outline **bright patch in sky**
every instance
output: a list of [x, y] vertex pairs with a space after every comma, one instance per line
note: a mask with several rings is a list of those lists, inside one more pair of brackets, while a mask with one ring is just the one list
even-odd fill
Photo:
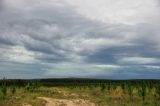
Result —
[[116, 24], [114, 23], [131, 24], [146, 23], [144, 22], [152, 20], [149, 18], [154, 18], [159, 14], [159, 10], [157, 8], [158, 5], [156, 1], [152, 0], [117, 0], [119, 1], [111, 0], [84, 0], [86, 1], [78, 0], [67, 0], [68, 2], [74, 6], [78, 12], [79, 13], [85, 16], [94, 20], [98, 20], [107, 23], [111, 23]]

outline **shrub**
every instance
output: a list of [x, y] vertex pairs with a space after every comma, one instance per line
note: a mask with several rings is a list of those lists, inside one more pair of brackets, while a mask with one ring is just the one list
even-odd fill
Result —
[[5, 78], [4, 78], [2, 82], [2, 88], [1, 86], [2, 95], [3, 100], [6, 96], [7, 94], [7, 86]]
[[127, 87], [127, 90], [131, 100], [132, 100], [133, 92], [133, 88], [131, 84], [129, 82], [126, 87]]
[[123, 83], [122, 82], [121, 87], [122, 89], [125, 94], [125, 84]]
[[11, 88], [10, 88], [13, 96], [16, 92], [16, 87], [14, 83], [12, 86], [11, 84]]
[[108, 92], [109, 92], [111, 88], [111, 84], [109, 83], [108, 82], [107, 88]]
[[160, 84], [157, 84], [156, 89], [156, 96], [159, 101], [160, 99]]
[[105, 91], [106, 87], [105, 83], [104, 85], [103, 83], [101, 86], [101, 91]]
[[40, 83], [36, 82], [32, 83], [28, 83], [25, 87], [26, 90], [30, 92], [32, 92], [36, 90], [41, 86]]
[[138, 91], [140, 96], [142, 97], [143, 103], [144, 105], [145, 98], [147, 94], [147, 88], [144, 82], [141, 84], [141, 86]]

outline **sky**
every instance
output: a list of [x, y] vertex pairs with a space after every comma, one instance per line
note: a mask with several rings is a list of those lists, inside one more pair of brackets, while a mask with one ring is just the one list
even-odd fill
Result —
[[112, 79], [160, 79], [160, 5], [160, 0], [0, 0], [0, 78], [4, 77], [13, 79], [48, 78], [89, 78]]

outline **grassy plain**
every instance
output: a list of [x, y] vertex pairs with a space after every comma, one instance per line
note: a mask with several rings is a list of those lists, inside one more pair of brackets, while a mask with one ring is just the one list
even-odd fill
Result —
[[[69, 105], [63, 101], [68, 99], [67, 103], [68, 102], [76, 100], [75, 105], [72, 106], [160, 106], [159, 81], [151, 82], [153, 81], [140, 81], [130, 82], [122, 81], [118, 82], [112, 81], [107, 82], [99, 81], [94, 82], [91, 81], [90, 83], [86, 81], [72, 81], [70, 82], [60, 81], [51, 85], [52, 81], [44, 81], [38, 83], [41, 85], [35, 84], [33, 83], [35, 82], [29, 82], [30, 84], [27, 83], [22, 86], [15, 86], [15, 93], [13, 93], [12, 88], [8, 84], [6, 92], [6, 96], [4, 96], [2, 91], [3, 87], [1, 85], [0, 90], [0, 106], [69, 106]], [[49, 98], [53, 99], [53, 100], [55, 104], [53, 104], [53, 103], [49, 105], [46, 100], [41, 98], [42, 97]], [[57, 100], [61, 100], [61, 103], [57, 102]], [[66, 82], [64, 83], [62, 85], [62, 82]]]

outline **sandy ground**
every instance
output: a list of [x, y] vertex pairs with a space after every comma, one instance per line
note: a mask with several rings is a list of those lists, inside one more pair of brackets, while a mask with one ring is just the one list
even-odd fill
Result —
[[66, 99], [56, 99], [44, 97], [39, 97], [39, 99], [41, 99], [45, 101], [46, 101], [46, 106], [95, 106], [95, 104], [90, 102], [86, 100], [78, 99], [74, 99], [70, 100]]
[[24, 106], [33, 106], [27, 103], [25, 103], [21, 105]]

